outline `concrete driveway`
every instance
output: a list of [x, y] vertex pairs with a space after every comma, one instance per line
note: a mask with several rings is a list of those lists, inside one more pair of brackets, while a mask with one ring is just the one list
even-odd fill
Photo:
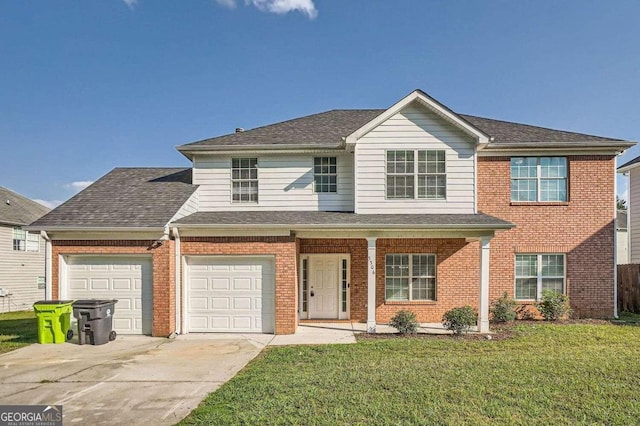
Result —
[[119, 336], [115, 341], [105, 345], [96, 346], [67, 343], [60, 345], [32, 345], [0, 356], [0, 401], [4, 404], [30, 404], [63, 405], [64, 424], [143, 424], [166, 425], [175, 423], [183, 418], [200, 403], [207, 394], [215, 390], [232, 377], [260, 352], [274, 337], [267, 335], [224, 335], [186, 335], [173, 340], [140, 336]]

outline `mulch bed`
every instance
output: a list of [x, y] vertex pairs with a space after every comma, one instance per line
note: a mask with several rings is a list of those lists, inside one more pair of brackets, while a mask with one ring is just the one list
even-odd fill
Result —
[[454, 336], [450, 334], [436, 334], [420, 333], [409, 335], [402, 335], [398, 333], [376, 333], [372, 334], [366, 333], [357, 333], [355, 337], [359, 340], [374, 339], [395, 339], [399, 338], [414, 339], [449, 339], [453, 338], [467, 340], [484, 340], [499, 341], [511, 338], [515, 334], [514, 330], [514, 326], [521, 325], [532, 325], [549, 324], [561, 326], [562, 325], [578, 324], [601, 325], [610, 324], [612, 321], [596, 319], [572, 319], [568, 320], [564, 320], [553, 323], [549, 323], [542, 320], [520, 320], [510, 323], [491, 323], [491, 334], [487, 335], [475, 333], [464, 334], [459, 336]]

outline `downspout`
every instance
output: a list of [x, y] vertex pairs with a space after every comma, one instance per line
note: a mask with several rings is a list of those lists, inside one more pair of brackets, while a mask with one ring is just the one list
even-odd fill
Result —
[[[618, 227], [617, 220], [617, 170], [616, 165], [617, 161], [613, 161], [614, 173], [614, 200], [613, 207], [614, 211], [613, 232], [613, 297], [613, 314], [614, 318], [618, 318], [618, 299], [617, 278], [617, 231]], [[629, 233], [629, 230], [626, 231]]]
[[181, 296], [182, 296], [181, 289], [181, 242], [179, 232], [177, 226], [172, 229], [175, 242], [175, 261], [174, 259], [175, 267], [175, 278], [174, 276], [175, 284], [175, 313], [176, 333], [182, 334], [184, 333], [182, 321], [181, 309], [182, 305]]
[[51, 240], [45, 230], [40, 232], [41, 237], [45, 240], [45, 300], [53, 300], [52, 291], [52, 245]]

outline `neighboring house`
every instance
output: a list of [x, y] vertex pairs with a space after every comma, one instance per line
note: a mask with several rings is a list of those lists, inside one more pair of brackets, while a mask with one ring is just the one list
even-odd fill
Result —
[[628, 238], [629, 242], [628, 247], [629, 254], [628, 263], [640, 264], [640, 156], [638, 156], [620, 166], [618, 172], [624, 174], [628, 177], [628, 193], [629, 195], [627, 204], [628, 224]]
[[31, 309], [33, 303], [45, 298], [45, 244], [39, 232], [28, 232], [23, 228], [50, 211], [47, 207], [0, 186], [0, 312], [4, 312]]
[[618, 210], [617, 214], [616, 229], [616, 254], [617, 264], [629, 264], [629, 249], [628, 226], [628, 217], [627, 210]]
[[48, 298], [118, 298], [113, 322], [119, 332], [154, 334], [227, 331], [293, 334], [300, 320], [346, 320], [366, 322], [372, 332], [378, 323], [386, 323], [400, 309], [413, 309], [421, 322], [439, 322], [444, 312], [456, 306], [470, 305], [479, 311], [479, 330], [488, 331], [488, 304], [506, 291], [524, 304], [534, 303], [546, 288], [569, 294], [574, 311], [582, 317], [612, 317], [615, 313], [615, 158], [630, 142], [458, 114], [417, 89], [386, 110], [334, 110], [180, 146], [177, 150], [193, 162], [192, 169], [117, 168], [32, 225], [31, 229], [46, 231], [52, 253]]

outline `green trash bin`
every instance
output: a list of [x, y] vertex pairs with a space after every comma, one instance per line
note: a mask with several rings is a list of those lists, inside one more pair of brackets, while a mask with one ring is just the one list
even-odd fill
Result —
[[73, 331], [70, 327], [71, 323], [71, 315], [73, 311], [72, 305], [74, 300], [45, 300], [36, 302], [33, 306], [36, 314], [38, 326], [38, 343], [43, 344], [54, 343], [59, 344], [65, 342], [73, 337]]

